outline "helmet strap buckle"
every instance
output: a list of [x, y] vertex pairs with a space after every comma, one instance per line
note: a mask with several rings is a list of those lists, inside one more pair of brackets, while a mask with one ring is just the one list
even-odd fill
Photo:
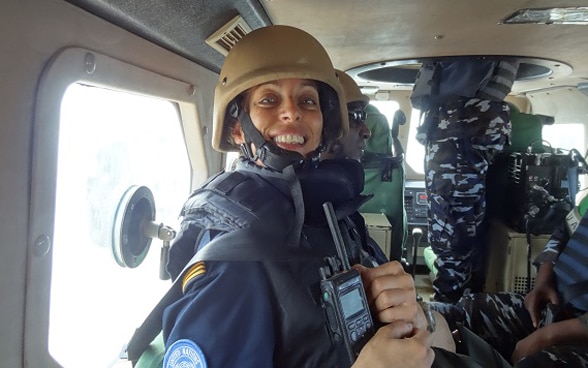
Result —
[[257, 154], [253, 152], [251, 146], [251, 142], [247, 140], [246, 142], [245, 142], [240, 145], [240, 149], [243, 155], [249, 159], [253, 161], [255, 161], [259, 158]]

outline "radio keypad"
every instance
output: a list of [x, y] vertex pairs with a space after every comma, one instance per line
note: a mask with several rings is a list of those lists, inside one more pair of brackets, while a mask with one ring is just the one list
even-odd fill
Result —
[[350, 337], [353, 342], [357, 341], [360, 337], [364, 335], [366, 331], [372, 327], [370, 321], [369, 315], [361, 315], [356, 318], [347, 324], [348, 329], [350, 332]]

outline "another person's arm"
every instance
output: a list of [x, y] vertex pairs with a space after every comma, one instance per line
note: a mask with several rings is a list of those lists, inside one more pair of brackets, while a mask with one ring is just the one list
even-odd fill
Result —
[[588, 326], [586, 322], [588, 319], [588, 314], [584, 314], [583, 316], [553, 323], [538, 329], [530, 335], [517, 343], [511, 360], [514, 363], [525, 357], [537, 352], [549, 346], [558, 345], [588, 345]]
[[559, 255], [569, 240], [569, 235], [565, 225], [565, 221], [563, 221], [553, 232], [543, 251], [536, 257], [533, 263], [537, 268], [537, 274], [533, 289], [529, 292], [525, 298], [525, 306], [531, 317], [534, 327], [537, 327], [540, 317], [541, 311], [547, 303], [559, 304], [559, 299], [555, 283], [555, 276], [553, 271], [554, 265]]
[[525, 296], [525, 306], [529, 313], [534, 327], [537, 327], [541, 314], [541, 312], [547, 303], [559, 304], [559, 296], [557, 292], [555, 283], [554, 264], [550, 262], [546, 262], [541, 264], [538, 269], [533, 289]]

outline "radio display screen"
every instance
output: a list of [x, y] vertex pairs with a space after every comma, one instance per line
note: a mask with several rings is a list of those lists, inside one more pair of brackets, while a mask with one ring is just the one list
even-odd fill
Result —
[[363, 306], [362, 299], [359, 288], [354, 288], [345, 294], [341, 296], [340, 301], [341, 299], [341, 304], [343, 313], [345, 318], [347, 318], [353, 315], [362, 310]]

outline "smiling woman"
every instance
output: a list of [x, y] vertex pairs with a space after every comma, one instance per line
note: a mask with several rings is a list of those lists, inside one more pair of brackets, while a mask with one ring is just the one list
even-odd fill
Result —
[[[182, 290], [175, 293], [177, 300], [165, 300], [162, 314], [165, 345], [164, 366], [182, 359], [218, 367], [246, 365], [291, 367], [310, 366], [347, 366], [391, 359], [388, 354], [398, 355], [408, 341], [390, 337], [412, 337], [409, 347], [416, 350], [418, 364], [431, 364], [433, 356], [428, 332], [424, 331], [414, 293], [414, 285], [396, 261], [379, 265], [376, 259], [388, 261], [379, 248], [369, 246], [364, 224], [357, 210], [362, 202], [363, 176], [360, 164], [354, 160], [325, 160], [317, 163], [320, 143], [328, 144], [347, 130], [346, 100], [336, 73], [325, 50], [310, 34], [292, 27], [274, 26], [252, 31], [231, 50], [221, 71], [215, 102], [216, 132], [232, 132], [244, 154], [234, 171], [217, 175], [190, 196], [183, 209], [182, 232], [172, 245], [168, 267], [174, 279], [181, 280]], [[377, 335], [368, 304], [373, 304], [380, 322], [398, 322], [385, 326]], [[261, 62], [244, 62], [248, 67], [235, 75], [233, 63], [244, 64], [239, 55], [261, 57]], [[399, 289], [406, 290], [396, 298], [376, 302], [379, 296]], [[364, 275], [374, 278], [374, 285], [364, 288], [359, 268]], [[295, 46], [280, 41], [288, 37], [299, 40]], [[207, 331], [211, 324], [218, 325], [213, 339]], [[277, 58], [263, 58], [269, 50], [278, 54]], [[384, 311], [398, 306], [394, 318]], [[240, 82], [237, 87], [229, 85], [231, 78]], [[226, 344], [233, 347], [230, 355], [226, 354]], [[328, 254], [339, 254], [327, 263]], [[325, 330], [325, 315], [330, 327]], [[391, 348], [385, 341], [399, 345]]]

